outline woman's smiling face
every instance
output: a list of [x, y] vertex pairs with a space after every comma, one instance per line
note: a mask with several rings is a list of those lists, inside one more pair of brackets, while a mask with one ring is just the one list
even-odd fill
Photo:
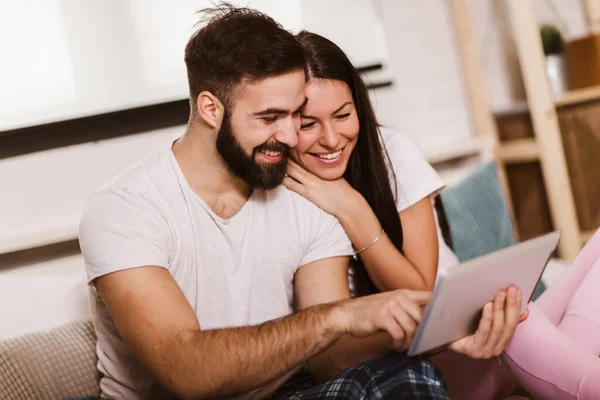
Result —
[[334, 180], [342, 177], [346, 169], [351, 154], [356, 144], [359, 132], [359, 122], [350, 89], [345, 82], [336, 80], [311, 78], [306, 85], [306, 94], [308, 102], [301, 114], [301, 125], [298, 137], [298, 144], [291, 152], [292, 157], [301, 165], [310, 172], [324, 180]]

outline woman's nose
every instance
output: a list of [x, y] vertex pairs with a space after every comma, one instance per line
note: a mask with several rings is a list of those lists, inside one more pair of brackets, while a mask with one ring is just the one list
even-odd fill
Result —
[[324, 146], [333, 150], [337, 150], [340, 140], [340, 136], [335, 131], [331, 125], [324, 126], [323, 134], [320, 140], [320, 144]]

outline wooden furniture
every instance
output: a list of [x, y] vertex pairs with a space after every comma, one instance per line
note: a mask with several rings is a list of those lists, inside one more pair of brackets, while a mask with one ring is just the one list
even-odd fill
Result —
[[566, 67], [568, 85], [570, 89], [579, 89], [592, 86], [600, 85], [600, 34], [596, 33], [566, 42], [564, 46], [564, 59]]
[[[546, 76], [544, 56], [532, 0], [505, 0], [513, 32], [527, 96], [527, 108], [530, 114], [531, 134], [501, 139], [498, 129], [488, 128], [488, 132], [495, 136], [496, 144], [496, 156], [505, 171], [517, 165], [530, 166], [526, 173], [541, 185], [542, 181], [552, 228], [563, 232], [559, 248], [560, 257], [572, 260], [595, 229], [582, 229], [581, 219], [578, 215], [572, 188], [574, 176], [581, 172], [569, 169], [563, 141], [565, 134], [561, 132], [561, 126], [557, 110], [600, 99], [600, 88], [587, 88], [569, 92], [556, 99], [552, 95]], [[451, 6], [465, 73], [467, 87], [480, 86], [479, 94], [475, 96], [467, 89], [473, 107], [474, 121], [484, 118], [489, 121], [492, 117], [487, 101], [482, 101], [485, 86], [481, 72], [473, 72], [478, 68], [478, 50], [470, 19], [469, 0], [451, 0]], [[545, 204], [540, 203], [532, 212], [543, 214]], [[586, 4], [593, 8], [598, 4], [598, 0], [587, 0]], [[515, 189], [514, 181], [507, 189]], [[465, 31], [469, 32], [470, 38], [465, 38]], [[590, 16], [594, 21], [598, 21], [597, 17]], [[539, 169], [536, 170], [535, 163], [539, 163]]]
[[[551, 231], [553, 226], [547, 199], [548, 195], [543, 182], [541, 165], [536, 147], [531, 145], [535, 136], [531, 115], [526, 107], [495, 114], [502, 151], [506, 151], [505, 162], [513, 200], [516, 220], [520, 228], [520, 238], [524, 240]], [[600, 225], [600, 144], [600, 98], [592, 101], [557, 107], [557, 115], [580, 228], [583, 233], [582, 239], [586, 240], [596, 227]]]
[[[495, 149], [499, 149], [499, 137], [496, 125], [489, 106], [488, 91], [481, 64], [480, 52], [471, 18], [469, 0], [450, 0], [450, 8], [462, 63], [465, 78], [466, 89], [468, 100], [471, 107], [472, 120], [476, 135], [486, 137]], [[507, 180], [505, 167], [497, 151], [492, 155], [498, 166], [498, 176], [505, 195], [509, 213], [513, 223], [513, 231], [517, 239], [519, 235], [513, 209], [510, 192]]]

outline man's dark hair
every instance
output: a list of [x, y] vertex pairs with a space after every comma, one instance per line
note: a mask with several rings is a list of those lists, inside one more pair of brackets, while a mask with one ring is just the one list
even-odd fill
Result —
[[189, 41], [185, 49], [185, 60], [187, 71], [192, 109], [194, 113], [197, 97], [203, 91], [209, 91], [218, 98], [229, 109], [233, 104], [233, 92], [243, 79], [258, 80], [305, 68], [305, 53], [303, 47], [293, 35], [270, 17], [256, 10], [236, 7], [227, 2], [217, 6], [199, 11], [206, 25], [196, 31]]

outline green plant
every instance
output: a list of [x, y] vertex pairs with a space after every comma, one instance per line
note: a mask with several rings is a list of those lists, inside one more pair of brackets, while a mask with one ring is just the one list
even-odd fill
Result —
[[563, 39], [562, 34], [559, 29], [555, 26], [551, 24], [542, 24], [540, 27], [540, 33], [542, 41], [544, 53], [546, 55], [561, 54], [563, 50]]

